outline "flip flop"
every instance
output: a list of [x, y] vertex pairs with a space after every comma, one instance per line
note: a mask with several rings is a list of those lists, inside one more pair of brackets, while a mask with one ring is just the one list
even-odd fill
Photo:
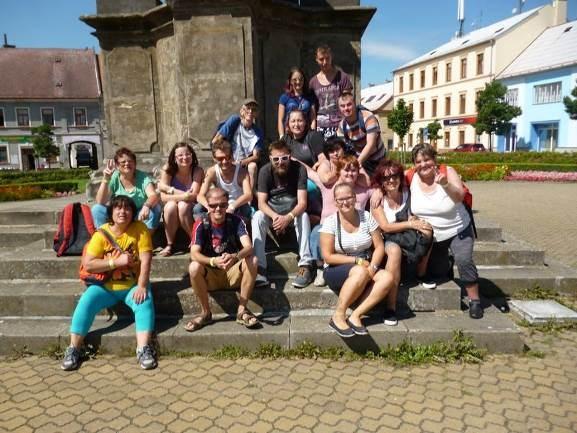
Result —
[[188, 332], [194, 332], [204, 327], [205, 326], [213, 323], [212, 314], [210, 313], [205, 316], [199, 315], [195, 316], [184, 325], [184, 329]]

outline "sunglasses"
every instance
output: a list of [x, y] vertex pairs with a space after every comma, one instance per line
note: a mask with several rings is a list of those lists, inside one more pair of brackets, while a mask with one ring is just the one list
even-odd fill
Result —
[[224, 156], [222, 157], [214, 157], [215, 160], [219, 162], [222, 162], [227, 160], [231, 160], [233, 158], [230, 156]]
[[271, 161], [275, 163], [284, 162], [288, 161], [290, 158], [290, 156], [288, 155], [282, 155], [284, 156], [271, 157]]
[[211, 209], [215, 209], [219, 208], [220, 209], [224, 209], [228, 208], [228, 203], [218, 203], [214, 204], [208, 204], [208, 207]]
[[384, 176], [383, 178], [383, 182], [388, 182], [395, 179], [400, 178], [399, 174], [391, 174], [393, 175]]

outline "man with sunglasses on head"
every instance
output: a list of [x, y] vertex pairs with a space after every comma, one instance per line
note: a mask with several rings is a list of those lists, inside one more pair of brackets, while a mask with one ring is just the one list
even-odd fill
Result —
[[239, 324], [251, 329], [259, 326], [260, 322], [246, 306], [254, 288], [257, 272], [257, 262], [246, 226], [242, 219], [235, 215], [226, 212], [229, 205], [228, 194], [223, 188], [216, 187], [209, 190], [206, 195], [208, 214], [195, 222], [192, 229], [191, 256], [192, 261], [189, 266], [189, 273], [191, 284], [201, 306], [201, 313], [190, 320], [185, 326], [186, 331], [193, 332], [211, 323], [212, 319], [208, 295], [208, 290], [223, 289], [240, 289], [239, 303], [236, 319]]
[[214, 144], [223, 138], [231, 144], [234, 161], [242, 166], [247, 168], [252, 189], [256, 180], [257, 166], [263, 146], [263, 134], [261, 129], [254, 123], [258, 114], [258, 102], [253, 98], [248, 98], [243, 101], [239, 114], [233, 114], [218, 126], [218, 129], [210, 144]]
[[228, 199], [229, 205], [225, 212], [229, 213], [233, 213], [249, 220], [252, 215], [252, 209], [250, 205], [253, 196], [247, 170], [239, 164], [233, 161], [231, 144], [227, 141], [222, 139], [212, 144], [212, 153], [215, 165], [207, 169], [205, 177], [197, 197], [198, 203], [194, 209], [195, 219], [199, 217], [201, 213], [206, 212], [208, 206], [206, 196], [209, 190], [213, 186], [220, 187], [228, 193], [229, 197]]
[[258, 259], [258, 283], [267, 283], [265, 245], [267, 230], [272, 229], [277, 234], [283, 234], [290, 226], [294, 226], [299, 246], [299, 270], [292, 284], [294, 287], [301, 288], [310, 284], [313, 279], [313, 259], [309, 249], [310, 221], [306, 211], [307, 203], [307, 171], [298, 161], [291, 160], [290, 151], [287, 144], [283, 140], [272, 142], [269, 146], [269, 156], [270, 162], [263, 166], [259, 173], [257, 188], [258, 210], [252, 217], [252, 225], [253, 243], [255, 254]]

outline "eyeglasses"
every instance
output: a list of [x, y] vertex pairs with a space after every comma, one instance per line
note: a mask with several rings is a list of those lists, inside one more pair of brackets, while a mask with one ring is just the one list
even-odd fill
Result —
[[354, 196], [348, 196], [350, 197], [336, 198], [335, 197], [335, 202], [340, 205], [349, 202], [353, 201], [357, 198]]
[[244, 106], [244, 109], [245, 111], [254, 113], [258, 112], [258, 108], [256, 107]]
[[393, 174], [391, 175], [385, 176], [383, 177], [383, 181], [384, 183], [389, 182], [396, 179], [400, 178], [399, 174]]
[[129, 159], [130, 160], [120, 160], [116, 163], [120, 166], [121, 165], [131, 165], [135, 163], [133, 160]]
[[208, 204], [208, 207], [211, 209], [215, 209], [219, 208], [220, 209], [224, 209], [228, 208], [228, 203], [218, 203], [214, 204]]
[[282, 156], [270, 157], [271, 161], [275, 163], [284, 162], [288, 161], [290, 158], [290, 156], [288, 155], [284, 155]]

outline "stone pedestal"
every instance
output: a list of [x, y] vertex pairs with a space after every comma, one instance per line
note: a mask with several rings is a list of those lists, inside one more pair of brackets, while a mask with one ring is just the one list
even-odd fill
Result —
[[238, 110], [242, 99], [255, 96], [261, 107], [258, 123], [264, 130], [268, 140], [275, 138], [278, 101], [290, 67], [301, 65], [310, 76], [318, 71], [313, 52], [320, 43], [332, 46], [335, 63], [350, 75], [360, 98], [360, 39], [374, 12], [374, 8], [359, 7], [359, 0], [212, 0], [170, 0], [165, 4], [152, 0], [97, 0], [97, 15], [81, 17], [84, 22], [96, 29], [95, 36], [100, 40], [105, 115], [109, 126], [108, 141], [105, 145], [105, 157], [110, 157], [119, 146], [128, 147], [137, 153], [166, 155], [175, 142], [185, 140], [192, 141], [202, 154], [220, 121]]

